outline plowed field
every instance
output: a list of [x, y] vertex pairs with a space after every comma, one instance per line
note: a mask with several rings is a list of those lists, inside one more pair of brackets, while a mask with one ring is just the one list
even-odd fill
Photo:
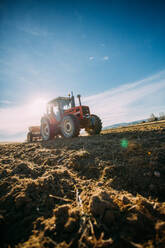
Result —
[[165, 247], [165, 122], [157, 124], [132, 126], [127, 128], [120, 128], [106, 131], [100, 135], [92, 137], [84, 136], [67, 140], [59, 138], [49, 142], [17, 143], [0, 145], [0, 247], [97, 247], [138, 247]]

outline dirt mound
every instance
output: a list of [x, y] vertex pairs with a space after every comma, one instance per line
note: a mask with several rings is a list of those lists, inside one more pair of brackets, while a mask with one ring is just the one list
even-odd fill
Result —
[[98, 166], [97, 166], [95, 161], [95, 157], [86, 150], [80, 150], [71, 154], [71, 155], [68, 162], [69, 162], [68, 165], [69, 168], [73, 168], [73, 170], [77, 172], [78, 176], [81, 176], [88, 179], [93, 178], [97, 179], [100, 175], [100, 172]]
[[100, 135], [92, 137], [80, 137], [66, 140], [58, 138], [54, 141], [46, 142], [7, 144], [0, 145], [0, 230], [1, 236], [0, 247], [115, 247], [165, 247], [165, 145], [164, 141], [165, 135], [165, 123], [137, 126], [106, 131]]

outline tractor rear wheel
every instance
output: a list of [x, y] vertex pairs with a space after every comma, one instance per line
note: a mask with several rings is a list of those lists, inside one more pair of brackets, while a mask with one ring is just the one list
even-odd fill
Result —
[[91, 118], [91, 126], [87, 128], [85, 128], [85, 131], [90, 135], [95, 135], [100, 133], [102, 129], [102, 123], [100, 118], [96, 115], [93, 115], [92, 113]]
[[27, 137], [27, 142], [32, 142], [33, 141], [33, 137], [31, 132], [28, 132]]
[[64, 117], [61, 124], [61, 135], [65, 138], [77, 137], [79, 135], [80, 129], [80, 124], [78, 119], [73, 115], [66, 115], [68, 116], [64, 116]]
[[54, 138], [54, 133], [51, 127], [48, 119], [46, 118], [42, 118], [41, 121], [41, 133], [42, 139], [46, 141]]

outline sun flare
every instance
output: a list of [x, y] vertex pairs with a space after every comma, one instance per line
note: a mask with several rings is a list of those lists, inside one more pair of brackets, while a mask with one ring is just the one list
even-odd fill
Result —
[[29, 106], [29, 111], [34, 118], [40, 119], [42, 115], [46, 112], [46, 105], [48, 101], [48, 99], [41, 97], [39, 97], [35, 99], [30, 101]]

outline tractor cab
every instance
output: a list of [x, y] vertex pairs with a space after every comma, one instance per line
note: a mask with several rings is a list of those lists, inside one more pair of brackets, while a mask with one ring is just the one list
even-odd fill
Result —
[[63, 115], [64, 115], [64, 111], [71, 108], [72, 107], [71, 100], [69, 97], [59, 97], [57, 98], [56, 98], [52, 100], [47, 103], [47, 115], [53, 115], [51, 116], [55, 115], [53, 116], [58, 120], [56, 121], [60, 121]]
[[48, 102], [47, 107], [47, 114], [53, 113], [58, 115], [60, 115], [61, 119], [64, 114], [64, 112], [73, 108], [75, 108], [75, 100], [73, 94], [72, 92], [71, 98], [69, 93], [69, 97], [58, 97]]

